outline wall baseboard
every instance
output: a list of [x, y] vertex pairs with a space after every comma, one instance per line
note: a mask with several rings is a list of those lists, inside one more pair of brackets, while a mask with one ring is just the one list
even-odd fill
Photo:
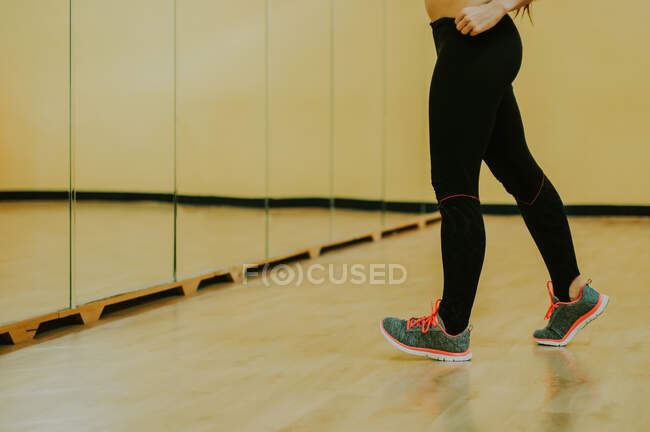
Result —
[[[208, 206], [221, 205], [256, 208], [263, 208], [268, 204], [269, 208], [294, 208], [299, 207], [328, 208], [332, 205], [336, 208], [361, 210], [388, 211], [417, 214], [431, 213], [437, 211], [437, 203], [431, 202], [408, 202], [335, 198], [310, 197], [294, 198], [249, 198], [214, 196], [186, 195], [176, 195], [176, 202], [185, 205], [203, 205]], [[650, 216], [650, 205], [614, 205], [598, 204], [596, 205], [565, 205], [568, 216]], [[174, 195], [170, 193], [93, 192], [87, 191], [78, 191], [73, 193], [77, 201], [114, 201], [118, 202], [149, 201], [174, 203]], [[0, 191], [0, 201], [30, 201], [53, 200], [68, 200], [72, 194], [68, 191]], [[481, 204], [482, 213], [490, 215], [515, 215], [520, 213], [516, 204]]]
[[[573, 216], [650, 216], [650, 206], [628, 205], [565, 205], [566, 215]], [[514, 204], [482, 204], [481, 209], [483, 214], [500, 215], [516, 215], [520, 214], [519, 208]]]

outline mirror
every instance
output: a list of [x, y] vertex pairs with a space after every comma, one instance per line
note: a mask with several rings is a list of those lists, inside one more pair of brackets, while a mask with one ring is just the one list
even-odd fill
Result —
[[185, 0], [178, 3], [177, 28], [177, 184], [178, 274], [180, 279], [207, 273], [238, 264], [258, 261], [266, 257], [266, 106], [265, 102], [266, 82], [265, 1], [235, 2], [217, 2], [209, 0]]
[[385, 106], [385, 10], [372, 0], [333, 0], [333, 122], [333, 185], [334, 205], [332, 230], [334, 241], [349, 239], [355, 236], [379, 230], [382, 225], [382, 205], [384, 189]]
[[2, 38], [0, 49], [7, 66], [1, 70], [1, 139], [0, 206], [7, 267], [1, 274], [5, 300], [0, 307], [0, 323], [15, 321], [174, 281], [195, 277], [238, 265], [295, 254], [392, 226], [425, 210], [434, 196], [429, 181], [427, 113], [428, 87], [434, 59], [428, 27], [411, 25], [422, 16], [420, 5], [386, 0], [380, 8], [371, 0], [213, 2], [209, 0], [76, 0], [45, 2], [1, 2]]
[[70, 306], [69, 275], [70, 268], [69, 227], [70, 223], [69, 184], [69, 111], [68, 2], [4, 1], [0, 3], [0, 55], [2, 62], [0, 69], [0, 201], [0, 236], [3, 245], [0, 257], [0, 325], [64, 309]]
[[308, 2], [297, 0], [276, 0], [269, 3], [267, 20], [268, 32], [268, 125], [269, 257], [277, 257], [322, 244], [330, 239], [330, 212], [332, 192], [331, 123], [331, 37], [330, 2]]
[[73, 305], [80, 305], [99, 299], [171, 281], [174, 277], [174, 205], [175, 127], [174, 76], [175, 0], [76, 0], [71, 2], [71, 66], [73, 177], [75, 199], [73, 209]]
[[[435, 59], [431, 29], [427, 24], [427, 16], [423, 14], [421, 4], [394, 0], [388, 0], [386, 4], [386, 120], [385, 128], [386, 132], [385, 201], [384, 224], [390, 226], [406, 222], [416, 216], [432, 209], [431, 203], [435, 203], [435, 196], [430, 179], [430, 162], [428, 134], [428, 99], [430, 82]], [[412, 23], [422, 22], [421, 26]]]

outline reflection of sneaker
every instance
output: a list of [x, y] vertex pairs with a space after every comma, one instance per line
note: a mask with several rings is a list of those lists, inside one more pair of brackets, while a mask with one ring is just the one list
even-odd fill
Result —
[[[576, 423], [576, 412], [590, 412], [600, 398], [599, 379], [592, 378], [582, 364], [567, 347], [557, 346], [548, 346], [536, 345], [533, 349], [534, 358], [545, 365], [544, 369], [545, 396], [538, 409], [535, 422], [539, 430], [552, 431], [559, 430], [563, 431], [582, 430]], [[530, 367], [536, 371], [538, 364], [534, 364]]]
[[549, 322], [546, 328], [537, 330], [533, 333], [533, 340], [541, 345], [563, 346], [570, 342], [577, 332], [602, 313], [609, 301], [609, 296], [601, 294], [589, 286], [590, 280], [581, 289], [578, 298], [570, 302], [560, 302], [558, 298], [553, 295], [551, 280], [547, 284], [547, 288], [552, 301], [545, 317]]
[[441, 299], [438, 299], [432, 309], [432, 315], [406, 320], [395, 318], [386, 318], [380, 321], [380, 330], [386, 339], [394, 346], [404, 352], [415, 355], [428, 357], [436, 360], [457, 361], [465, 361], [471, 359], [472, 355], [469, 349], [470, 327], [454, 337], [445, 331], [443, 322], [437, 314]]

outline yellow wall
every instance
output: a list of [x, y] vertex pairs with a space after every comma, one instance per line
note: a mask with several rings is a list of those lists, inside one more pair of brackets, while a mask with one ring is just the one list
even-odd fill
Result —
[[[268, 42], [265, 38], [266, 1], [226, 2], [195, 0], [170, 0], [73, 1], [72, 22], [72, 114], [76, 188], [84, 190], [167, 192], [173, 190], [174, 142], [177, 146], [178, 188], [180, 193], [258, 197], [268, 188], [271, 197], [333, 196], [401, 201], [436, 201], [429, 180], [427, 113], [428, 86], [436, 55], [430, 29], [421, 2], [354, 0], [271, 0], [268, 15]], [[650, 204], [649, 178], [650, 136], [646, 125], [650, 109], [650, 58], [645, 53], [645, 41], [650, 40], [650, 30], [642, 19], [650, 13], [648, 2], [634, 0], [622, 9], [602, 0], [575, 0], [571, 2], [534, 2], [535, 27], [526, 20], [516, 20], [524, 41], [524, 62], [515, 86], [531, 150], [568, 204]], [[67, 73], [67, 0], [1, 0], [0, 51], [6, 60], [0, 67], [0, 189], [65, 189], [67, 185], [68, 84]], [[484, 166], [480, 196], [485, 203], [514, 203]], [[174, 39], [177, 43], [177, 83], [174, 79]], [[177, 84], [177, 121], [174, 125], [174, 88]], [[266, 114], [264, 94], [267, 84], [270, 97]], [[267, 42], [269, 71], [265, 70]], [[178, 26], [174, 35], [174, 12]]]
[[[531, 150], [567, 204], [650, 204], [650, 130], [647, 125], [650, 115], [650, 59], [647, 53], [647, 43], [650, 39], [650, 28], [645, 24], [650, 12], [648, 1], [636, 0], [625, 3], [625, 7], [601, 0], [575, 0], [568, 2], [535, 2], [533, 14], [534, 26], [526, 20], [516, 20], [524, 42], [524, 56], [522, 69], [514, 85]], [[481, 193], [483, 202], [513, 202], [484, 166]]]

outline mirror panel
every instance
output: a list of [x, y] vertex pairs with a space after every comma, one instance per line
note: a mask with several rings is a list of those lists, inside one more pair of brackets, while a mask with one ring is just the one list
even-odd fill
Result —
[[4, 0], [0, 2], [0, 118], [0, 234], [3, 246], [0, 255], [0, 325], [67, 308], [70, 304], [69, 261], [69, 64], [68, 1]]
[[269, 154], [269, 255], [274, 257], [327, 242], [331, 238], [330, 225], [331, 169], [331, 5], [331, 1], [309, 2], [301, 0], [277, 0], [269, 2], [268, 19], [268, 79], [269, 97], [268, 104], [269, 128], [268, 132]]
[[177, 219], [178, 239], [177, 260], [180, 279], [234, 265], [263, 259], [266, 254], [266, 214], [265, 207], [266, 185], [266, 112], [265, 95], [266, 83], [265, 0], [242, 2], [217, 2], [210, 0], [184, 0], [178, 3], [177, 28], [177, 174], [178, 206]]
[[387, 23], [386, 28], [386, 72], [387, 76], [386, 99], [386, 159], [385, 180], [386, 184], [384, 224], [393, 225], [409, 220], [426, 210], [424, 203], [435, 203], [435, 196], [430, 179], [430, 162], [428, 132], [428, 101], [429, 89], [435, 58], [431, 28], [420, 3], [395, 0], [386, 0]]
[[174, 279], [174, 147], [175, 143], [174, 100], [174, 0], [74, 0], [72, 4], [71, 24], [72, 28], [72, 116], [73, 172], [75, 193], [74, 218], [74, 253], [73, 300], [76, 305], [169, 281]]
[[334, 104], [333, 133], [333, 185], [334, 205], [332, 231], [334, 240], [349, 238], [357, 234], [370, 232], [381, 228], [383, 190], [384, 124], [385, 105], [384, 42], [385, 11], [373, 0], [333, 0], [333, 39], [334, 43], [333, 68], [333, 100]]

